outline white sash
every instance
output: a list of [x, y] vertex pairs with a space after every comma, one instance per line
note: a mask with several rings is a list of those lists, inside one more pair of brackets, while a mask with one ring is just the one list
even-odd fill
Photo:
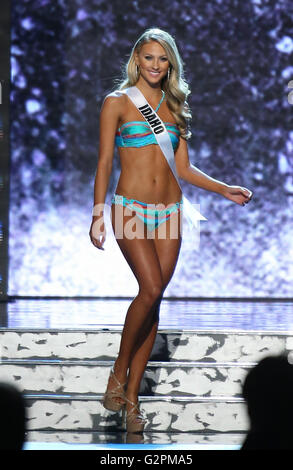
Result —
[[118, 91], [122, 93], [126, 93], [145, 119], [149, 124], [154, 135], [171, 169], [179, 187], [182, 191], [183, 205], [183, 213], [186, 217], [191, 228], [193, 226], [198, 229], [198, 220], [208, 220], [198, 212], [190, 201], [184, 195], [178, 179], [174, 155], [174, 152], [171, 140], [167, 130], [163, 122], [147, 101], [141, 91], [135, 86]]

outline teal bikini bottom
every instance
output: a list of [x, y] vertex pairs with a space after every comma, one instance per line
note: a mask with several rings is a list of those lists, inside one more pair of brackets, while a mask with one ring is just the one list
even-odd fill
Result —
[[174, 214], [178, 213], [182, 207], [183, 201], [177, 202], [164, 209], [160, 210], [155, 208], [156, 205], [139, 201], [135, 199], [129, 199], [121, 195], [114, 194], [111, 202], [116, 205], [118, 204], [128, 208], [129, 210], [134, 211], [137, 217], [142, 220], [147, 227], [148, 230], [152, 231], [160, 225], [168, 220]]

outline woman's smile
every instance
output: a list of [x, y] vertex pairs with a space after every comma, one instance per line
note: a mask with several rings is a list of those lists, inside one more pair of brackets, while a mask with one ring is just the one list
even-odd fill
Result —
[[149, 73], [152, 77], [156, 77], [157, 78], [160, 74], [162, 72], [158, 71], [150, 71], [152, 70], [148, 71]]

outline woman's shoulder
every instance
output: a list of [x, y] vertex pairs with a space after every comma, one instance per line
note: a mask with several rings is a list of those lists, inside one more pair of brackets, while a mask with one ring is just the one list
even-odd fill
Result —
[[121, 101], [125, 100], [126, 97], [125, 90], [122, 90], [118, 89], [111, 92], [105, 96], [104, 101], [109, 101], [116, 102], [120, 100]]
[[125, 107], [126, 101], [126, 97], [124, 93], [123, 92], [122, 94], [120, 90], [115, 90], [105, 96], [102, 106], [102, 111], [107, 114], [110, 113], [117, 115], [115, 114], [121, 114], [121, 113]]

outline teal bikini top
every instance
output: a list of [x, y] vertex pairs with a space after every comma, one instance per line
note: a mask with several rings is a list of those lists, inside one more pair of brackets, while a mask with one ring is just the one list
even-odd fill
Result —
[[[115, 143], [117, 147], [141, 147], [152, 144], [157, 144], [157, 141], [154, 135], [148, 122], [146, 121], [130, 121], [121, 125], [116, 132], [115, 139]], [[179, 143], [180, 132], [177, 125], [173, 123], [163, 122], [169, 135], [172, 143], [173, 148], [175, 151]], [[157, 112], [160, 106], [164, 99], [165, 95], [164, 91], [162, 90], [163, 95], [155, 111]]]

